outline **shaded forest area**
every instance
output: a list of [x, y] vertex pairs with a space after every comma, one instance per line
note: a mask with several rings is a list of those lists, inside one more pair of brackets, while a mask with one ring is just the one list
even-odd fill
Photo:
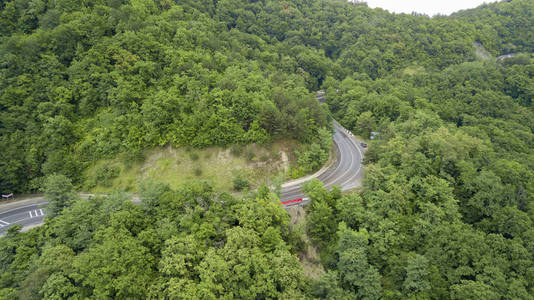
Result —
[[[116, 1], [33, 1], [1, 2], [0, 113], [2, 189], [30, 190], [44, 184], [55, 218], [24, 234], [15, 227], [0, 242], [0, 299], [133, 298], [210, 299], [222, 298], [254, 299], [534, 299], [534, 58], [534, 2], [523, 0], [504, 1], [445, 16], [398, 15], [340, 1]], [[312, 201], [308, 208], [305, 232], [290, 228], [287, 213], [278, 205], [279, 199], [265, 187], [240, 199], [215, 191], [208, 183], [192, 182], [175, 191], [152, 181], [141, 186], [141, 205], [132, 204], [119, 192], [99, 199], [81, 200], [72, 194], [81, 170], [95, 159], [120, 154], [132, 160], [145, 147], [166, 144], [198, 146], [261, 142], [288, 136], [308, 144], [319, 143], [317, 135], [328, 126], [328, 113], [354, 132], [366, 138], [372, 130], [379, 133], [365, 154], [366, 176], [361, 190], [347, 194], [326, 190], [315, 180], [304, 188]], [[325, 272], [319, 279], [305, 278], [297, 256], [305, 250], [306, 234], [319, 252]], [[326, 106], [319, 106], [312, 95], [316, 89], [326, 90]], [[492, 57], [482, 60], [475, 55], [475, 42], [483, 46]], [[514, 58], [496, 60], [495, 56], [518, 52]]]

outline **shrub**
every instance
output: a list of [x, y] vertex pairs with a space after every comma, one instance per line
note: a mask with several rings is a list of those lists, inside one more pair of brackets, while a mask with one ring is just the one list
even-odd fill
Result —
[[236, 157], [240, 157], [242, 155], [243, 151], [243, 147], [240, 145], [233, 145], [230, 149], [231, 154]]
[[241, 175], [239, 175], [234, 178], [233, 183], [234, 190], [239, 191], [249, 187], [250, 185], [249, 181], [243, 176]]
[[267, 153], [265, 153], [261, 155], [260, 160], [263, 162], [265, 162], [269, 160], [270, 158], [269, 154]]
[[190, 151], [189, 156], [192, 161], [196, 161], [200, 158], [199, 157], [198, 153], [194, 152], [191, 152]]
[[245, 153], [245, 157], [248, 162], [250, 162], [254, 160], [255, 156], [255, 151], [254, 153], [253, 149], [247, 149]]
[[125, 167], [127, 169], [131, 168], [134, 163], [140, 163], [144, 161], [145, 160], [145, 156], [142, 150], [133, 150], [132, 151], [128, 151], [120, 155], [121, 161]]
[[112, 184], [113, 179], [115, 179], [120, 173], [121, 169], [117, 166], [104, 165], [104, 166], [99, 167], [95, 172], [95, 174], [93, 180], [93, 185], [100, 185], [106, 187], [110, 187]]

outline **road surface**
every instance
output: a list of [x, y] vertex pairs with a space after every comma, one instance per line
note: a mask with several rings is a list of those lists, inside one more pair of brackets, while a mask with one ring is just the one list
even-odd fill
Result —
[[19, 224], [25, 227], [35, 225], [42, 224], [46, 213], [45, 208], [48, 203], [42, 197], [38, 197], [38, 198], [35, 204], [23, 205], [0, 212], [0, 236], [6, 232], [8, 227], [14, 224]]
[[[329, 166], [310, 176], [294, 181], [282, 184], [281, 201], [285, 201], [302, 198], [306, 200], [291, 205], [306, 205], [309, 201], [301, 190], [302, 184], [313, 178], [317, 178], [323, 182], [325, 187], [329, 189], [335, 185], [340, 187], [344, 191], [358, 187], [363, 176], [361, 161], [363, 157], [363, 152], [359, 145], [349, 132], [336, 123], [334, 123], [334, 130], [333, 141], [335, 156], [333, 163]], [[42, 224], [46, 214], [45, 206], [49, 203], [42, 197], [35, 197], [29, 199], [3, 205], [0, 208], [0, 236], [4, 235], [7, 231], [8, 227], [14, 224], [19, 224], [25, 227]], [[89, 194], [84, 194], [83, 197], [92, 196]]]
[[[335, 154], [335, 159], [332, 165], [318, 174], [313, 174], [315, 175], [308, 179], [317, 178], [322, 181], [325, 187], [330, 189], [335, 185], [339, 187], [344, 191], [352, 189], [359, 186], [363, 175], [361, 164], [363, 157], [363, 152], [359, 145], [349, 132], [335, 122], [334, 124], [334, 133], [333, 137]], [[286, 201], [301, 198], [306, 198], [301, 189], [302, 184], [309, 180], [300, 180], [294, 183], [287, 183], [282, 186], [282, 191], [280, 197], [282, 201]], [[299, 205], [305, 205], [310, 200], [301, 202]]]
[[[335, 185], [339, 187], [344, 191], [360, 186], [360, 182], [363, 177], [361, 162], [363, 158], [363, 150], [356, 141], [350, 132], [343, 128], [336, 122], [334, 122], [334, 130], [333, 141], [335, 156], [333, 163], [314, 174], [304, 178], [283, 184], [280, 198], [282, 202], [302, 198], [304, 201], [294, 203], [289, 206], [301, 205], [305, 205], [309, 203], [309, 199], [307, 199], [301, 189], [302, 185], [313, 178], [317, 178], [323, 182], [325, 187], [330, 189]], [[46, 214], [45, 206], [49, 203], [41, 196], [36, 197], [0, 206], [0, 236], [4, 235], [7, 231], [8, 227], [14, 224], [19, 224], [26, 228], [36, 225], [42, 224]], [[324, 96], [317, 96], [319, 101], [323, 100]], [[92, 196], [89, 194], [85, 194], [81, 197], [87, 197]]]

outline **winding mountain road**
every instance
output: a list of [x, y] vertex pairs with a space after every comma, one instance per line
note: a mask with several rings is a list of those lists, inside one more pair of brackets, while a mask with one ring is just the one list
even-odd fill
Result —
[[[335, 157], [333, 163], [314, 174], [300, 179], [283, 184], [280, 198], [282, 202], [297, 199], [305, 199], [302, 201], [293, 203], [285, 206], [307, 205], [310, 201], [305, 196], [301, 189], [304, 183], [314, 178], [321, 180], [326, 188], [331, 189], [334, 185], [339, 187], [344, 191], [360, 186], [363, 173], [361, 162], [363, 158], [363, 150], [350, 132], [334, 121], [334, 127], [333, 142], [335, 153]], [[26, 228], [42, 224], [46, 214], [45, 208], [48, 203], [42, 196], [37, 196], [32, 198], [11, 203], [0, 205], [0, 236], [4, 235], [9, 227], [14, 224], [19, 224]], [[91, 195], [80, 195], [87, 198]], [[321, 96], [317, 98], [321, 101]]]
[[[335, 160], [328, 168], [324, 169], [313, 175], [306, 178], [291, 182], [282, 185], [282, 191], [280, 197], [282, 201], [286, 201], [306, 197], [301, 189], [302, 185], [306, 182], [314, 178], [321, 180], [326, 188], [330, 189], [335, 185], [339, 187], [344, 191], [360, 186], [360, 182], [363, 177], [361, 162], [363, 158], [363, 152], [356, 141], [349, 132], [338, 124], [334, 122], [334, 132], [333, 139], [335, 151]], [[294, 205], [306, 205], [309, 200], [305, 199], [306, 200]]]

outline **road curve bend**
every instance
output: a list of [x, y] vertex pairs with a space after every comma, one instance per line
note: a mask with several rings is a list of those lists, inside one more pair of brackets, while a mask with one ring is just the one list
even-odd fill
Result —
[[[361, 180], [363, 176], [362, 167], [363, 151], [350, 132], [334, 121], [334, 127], [333, 142], [335, 153], [335, 160], [332, 165], [322, 172], [315, 174], [305, 181], [298, 181], [293, 184], [291, 182], [283, 185], [280, 197], [281, 202], [306, 197], [302, 191], [302, 185], [309, 180], [316, 178], [322, 181], [325, 188], [330, 189], [334, 186], [338, 186], [344, 191], [352, 189], [361, 185]], [[305, 205], [310, 201], [308, 200], [296, 203], [295, 205]]]
[[[282, 202], [297, 199], [304, 199], [304, 201], [296, 202], [286, 206], [306, 205], [310, 202], [302, 191], [302, 185], [313, 178], [317, 178], [323, 182], [325, 188], [330, 189], [334, 186], [338, 186], [344, 191], [360, 186], [363, 175], [361, 162], [363, 158], [363, 151], [350, 132], [334, 121], [334, 125], [333, 144], [335, 152], [335, 158], [333, 163], [329, 167], [325, 168], [314, 174], [305, 178], [283, 184], [280, 198]], [[48, 203], [40, 196], [17, 203], [11, 203], [9, 208], [0, 211], [0, 236], [4, 235], [9, 227], [14, 224], [19, 224], [24, 227], [42, 224], [46, 214], [45, 208]], [[83, 198], [91, 195], [82, 195]]]

